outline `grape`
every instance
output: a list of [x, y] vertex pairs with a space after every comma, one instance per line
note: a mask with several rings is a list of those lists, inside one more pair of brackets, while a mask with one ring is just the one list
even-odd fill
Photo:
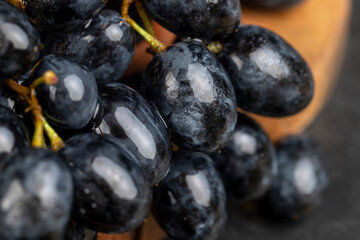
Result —
[[272, 144], [269, 138], [260, 126], [253, 120], [242, 113], [238, 113], [238, 118], [233, 137], [226, 147], [216, 153], [212, 153], [211, 156], [214, 159], [216, 166], [222, 177], [228, 196], [242, 203], [248, 202], [262, 197], [271, 186], [276, 170], [276, 158]]
[[79, 27], [86, 21], [101, 10], [107, 2], [107, 0], [89, 0], [85, 1], [81, 0], [23, 0], [22, 2], [25, 8], [26, 13], [37, 26], [45, 30], [54, 31], [69, 31]]
[[305, 108], [310, 102], [312, 98], [314, 85], [312, 75], [308, 66], [302, 57], [287, 43], [279, 36], [267, 29], [257, 26], [240, 26], [238, 30], [224, 45], [224, 52], [221, 58], [221, 62], [227, 71], [234, 86], [236, 94], [238, 106], [247, 111], [253, 112], [262, 115], [274, 117], [281, 117], [291, 115], [297, 113]]
[[4, 156], [19, 150], [27, 146], [28, 145], [26, 131], [20, 119], [16, 114], [6, 107], [0, 105], [0, 162]]
[[0, 81], [3, 80], [15, 77], [25, 71], [38, 59], [40, 51], [40, 38], [38, 32], [31, 24], [24, 14], [14, 7], [4, 1], [0, 1]]
[[304, 0], [241, 0], [241, 2], [242, 4], [251, 6], [255, 7], [259, 7], [269, 9], [280, 8], [284, 7], [288, 7], [299, 3], [303, 1]]
[[49, 85], [43, 84], [36, 88], [36, 93], [45, 115], [52, 123], [62, 128], [69, 129], [79, 129], [84, 127], [91, 119], [95, 111], [98, 98], [97, 87], [95, 79], [92, 73], [90, 73], [88, 69], [65, 57], [54, 55], [48, 55], [41, 60], [34, 70], [33, 75], [33, 80], [43, 75], [47, 71], [52, 69], [59, 78], [59, 82], [54, 85]]
[[164, 52], [155, 56], [147, 68], [142, 87], [144, 95], [151, 103], [155, 105], [168, 125], [171, 137], [174, 142], [187, 150], [205, 152], [210, 152], [222, 147], [226, 144], [233, 132], [236, 122], [236, 104], [234, 91], [229, 78], [226, 72], [213, 54], [204, 46], [198, 43], [193, 42], [179, 42], [170, 47]]
[[47, 38], [46, 47], [48, 53], [52, 53], [67, 56], [86, 66], [94, 75], [98, 83], [115, 81], [119, 80], [128, 67], [134, 54], [134, 32], [131, 28], [120, 16], [117, 12], [110, 10], [104, 10], [92, 18], [89, 23], [78, 30], [67, 33], [62, 33], [51, 36]]
[[1, 204], [0, 213], [0, 239], [4, 240], [25, 239], [29, 240], [48, 239], [52, 239], [56, 236], [61, 236], [66, 224], [70, 217], [71, 209], [73, 198], [73, 185], [71, 175], [69, 170], [60, 157], [48, 150], [31, 148], [24, 148], [7, 159], [5, 164], [0, 173], [0, 200]]
[[171, 238], [182, 240], [198, 240], [203, 239], [210, 240], [217, 239], [220, 234], [223, 230], [226, 222], [227, 214], [225, 205], [226, 197], [225, 192], [220, 177], [216, 171], [212, 161], [208, 156], [195, 153], [185, 152], [174, 152], [169, 174], [154, 190], [155, 215], [157, 216], [160, 224]]
[[152, 186], [162, 180], [169, 170], [169, 165], [171, 157], [171, 147], [168, 135], [164, 124], [160, 117], [146, 101], [142, 96], [130, 88], [120, 83], [110, 83], [101, 86], [99, 89], [100, 100], [99, 105], [98, 114], [95, 118], [94, 125], [94, 130], [98, 133], [104, 133], [113, 135], [121, 141], [123, 146], [129, 149], [136, 157], [144, 171], [146, 177]]
[[328, 184], [328, 177], [324, 153], [320, 146], [310, 139], [305, 137], [297, 137], [293, 136], [284, 139], [280, 141], [277, 147], [278, 165], [279, 172], [267, 197], [267, 210], [275, 217], [281, 219], [290, 219], [297, 220], [307, 213], [310, 208], [319, 203], [322, 194]]
[[151, 204], [151, 190], [148, 183], [144, 177], [141, 168], [137, 163], [135, 157], [124, 148], [114, 137], [102, 135], [90, 134], [88, 133], [75, 136], [66, 142], [67, 146], [63, 149], [60, 152], [72, 170], [75, 188], [75, 199], [73, 207], [73, 218], [80, 224], [90, 229], [101, 232], [113, 232], [122, 233], [132, 230], [141, 224], [147, 216], [149, 212]]
[[241, 15], [240, 0], [200, 0], [186, 1], [170, 0], [166, 1], [162, 0], [143, 0], [142, 2], [154, 20], [158, 22], [166, 28], [182, 38], [190, 37], [193, 38], [197, 38], [208, 41], [223, 40], [236, 29], [239, 24]]
[[[242, 204], [262, 198], [260, 202], [272, 216], [282, 219], [298, 219], [317, 203], [328, 182], [323, 153], [315, 143], [304, 137], [291, 137], [280, 142], [276, 151], [268, 136], [254, 120], [237, 111], [237, 106], [248, 112], [274, 117], [283, 117], [298, 113], [308, 105], [313, 96], [314, 86], [311, 71], [303, 58], [287, 43], [275, 33], [257, 26], [239, 26], [241, 15], [240, 1], [236, 0], [143, 0], [129, 1], [129, 15], [141, 26], [145, 28], [134, 5], [141, 2], [153, 18], [178, 36], [178, 42], [169, 47], [158, 42], [145, 23], [148, 36], [140, 30], [151, 46], [148, 52], [156, 54], [146, 70], [121, 79], [133, 58], [136, 41], [135, 32], [121, 16], [120, 5], [124, 0], [5, 0], [18, 6], [23, 12], [0, 0], [0, 81], [7, 86], [0, 85], [0, 240], [26, 239], [33, 240], [95, 240], [98, 233], [124, 233], [133, 230], [143, 224], [151, 209], [170, 239], [181, 240], [216, 240], [223, 231], [227, 220], [226, 195]], [[42, 114], [35, 112], [27, 91], [16, 85], [29, 86], [37, 80], [33, 99], [38, 98], [43, 115], [52, 126], [44, 124], [45, 132], [35, 120]], [[302, 0], [243, 0], [249, 5], [267, 8], [286, 7]], [[56, 149], [62, 142], [50, 128], [66, 140], [66, 146], [56, 153], [43, 149], [29, 148], [27, 130], [35, 134], [31, 145]], [[41, 83], [39, 78], [48, 70], [53, 70], [60, 80], [53, 84]], [[142, 238], [136, 230], [134, 238]], [[41, 54], [44, 59], [36, 63]], [[170, 139], [174, 142], [172, 152]], [[40, 54], [40, 36], [42, 41]], [[39, 28], [34, 28], [30, 21]]]

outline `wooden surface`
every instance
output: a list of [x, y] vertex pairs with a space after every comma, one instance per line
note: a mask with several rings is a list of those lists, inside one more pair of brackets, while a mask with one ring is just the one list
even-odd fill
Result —
[[[294, 7], [279, 11], [262, 11], [251, 9], [243, 9], [243, 13], [242, 24], [256, 24], [270, 29], [279, 34], [294, 46], [304, 57], [312, 70], [315, 82], [315, 89], [314, 98], [310, 105], [302, 112], [293, 116], [284, 118], [272, 118], [259, 116], [251, 114], [265, 129], [274, 141], [284, 136], [292, 134], [297, 134], [301, 132], [311, 123], [321, 110], [329, 97], [334, 87], [338, 72], [342, 62], [350, 16], [351, 0], [307, 0], [302, 3]], [[151, 215], [146, 221], [141, 230], [142, 234], [135, 240], [161, 240], [165, 238], [165, 234], [160, 229]], [[153, 56], [144, 53], [148, 45], [143, 42], [136, 51], [134, 61], [131, 66], [131, 71], [140, 70], [144, 69]], [[129, 240], [134, 238], [133, 234], [113, 235], [99, 234], [99, 240]], [[174, 36], [156, 26], [157, 32], [160, 39], [168, 44], [173, 41]], [[341, 78], [339, 78], [339, 84], [341, 84]]]
[[310, 66], [315, 80], [315, 87], [314, 98], [308, 107], [303, 111], [295, 115], [284, 118], [273, 118], [258, 116], [251, 114], [255, 119], [259, 121], [274, 141], [287, 135], [300, 133], [311, 123], [323, 107], [325, 102], [330, 96], [338, 76], [337, 75], [343, 59], [344, 48], [348, 31], [351, 4], [351, 0], [306, 0], [306, 1], [290, 9], [270, 13], [246, 9], [244, 11], [243, 23], [248, 24], [257, 24], [271, 29], [279, 34], [294, 46], [303, 56]]

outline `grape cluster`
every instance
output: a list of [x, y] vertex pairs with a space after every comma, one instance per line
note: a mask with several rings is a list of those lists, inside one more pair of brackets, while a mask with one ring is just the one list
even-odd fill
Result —
[[[242, 112], [246, 111], [270, 117], [286, 117], [302, 111], [312, 100], [314, 85], [311, 71], [299, 53], [277, 34], [261, 27], [240, 25], [241, 7], [239, 0], [196, 0], [192, 1], [164, 0], [85, 1], [81, 0], [0, 0], [0, 240], [30, 239], [95, 239], [97, 233], [123, 233], [134, 230], [142, 224], [152, 209], [159, 223], [171, 238], [192, 240], [217, 239], [225, 227], [227, 217], [226, 200], [232, 200], [242, 204], [260, 201], [266, 212], [277, 218], [298, 219], [318, 201], [328, 182], [325, 158], [321, 148], [311, 140], [302, 136], [284, 139], [275, 147], [260, 125]], [[150, 44], [154, 57], [144, 72], [124, 77], [134, 54], [137, 40], [134, 29]], [[179, 36], [178, 41], [170, 47], [156, 40], [148, 16]], [[259, 1], [243, 1], [265, 7], [282, 7], [297, 1]]]

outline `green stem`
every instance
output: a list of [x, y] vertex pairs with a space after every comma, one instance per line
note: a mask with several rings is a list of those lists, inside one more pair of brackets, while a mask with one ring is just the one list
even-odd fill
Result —
[[210, 51], [216, 55], [220, 54], [222, 52], [223, 48], [223, 43], [219, 42], [221, 41], [217, 41], [215, 42], [211, 42], [207, 47]]
[[45, 141], [43, 133], [43, 126], [41, 122], [42, 113], [41, 108], [35, 96], [35, 91], [32, 90], [34, 89], [30, 89], [20, 85], [15, 81], [11, 79], [9, 79], [2, 82], [2, 83], [17, 93], [22, 100], [28, 105], [28, 108], [24, 111], [26, 112], [30, 111], [32, 112], [35, 128], [34, 134], [32, 140], [32, 146], [36, 148], [43, 148], [45, 144]]
[[135, 0], [135, 6], [142, 22], [143, 23], [145, 28], [148, 33], [154, 37], [155, 37], [155, 33], [153, 28], [152, 25], [151, 20], [149, 19], [143, 6], [139, 0]]
[[31, 111], [33, 116], [35, 129], [34, 134], [32, 140], [32, 146], [35, 148], [44, 148], [45, 144], [44, 131], [44, 127], [41, 120], [42, 116], [42, 109], [36, 97], [35, 89], [31, 88], [30, 89], [30, 99], [27, 103], [29, 107], [24, 111], [26, 112]]
[[57, 152], [60, 149], [65, 146], [63, 140], [59, 136], [47, 122], [43, 116], [41, 107], [36, 96], [35, 89], [38, 86], [43, 83], [48, 84], [54, 84], [58, 82], [58, 78], [53, 71], [47, 71], [40, 77], [33, 82], [29, 88], [22, 86], [15, 81], [11, 79], [5, 80], [0, 82], [11, 89], [16, 92], [27, 107], [25, 110], [25, 113], [31, 111], [35, 127], [34, 134], [32, 138], [32, 146], [36, 148], [46, 148], [45, 140], [44, 135], [44, 129], [51, 143], [52, 149]]
[[142, 36], [143, 36], [145, 40], [149, 42], [155, 53], [159, 53], [162, 52], [167, 49], [167, 45], [166, 45], [158, 40], [137, 24], [128, 14], [129, 9], [130, 5], [135, 1], [133, 0], [123, 0], [123, 3], [121, 11], [123, 19], [135, 30]]
[[42, 119], [42, 123], [44, 127], [46, 133], [50, 141], [52, 148], [53, 151], [56, 152], [60, 150], [61, 148], [65, 147], [65, 143], [64, 142], [56, 132], [50, 125], [44, 117]]

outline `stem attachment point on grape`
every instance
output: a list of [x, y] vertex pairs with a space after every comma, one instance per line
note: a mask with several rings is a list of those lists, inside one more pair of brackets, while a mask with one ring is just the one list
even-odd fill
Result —
[[56, 132], [50, 125], [43, 116], [42, 121], [42, 123], [44, 127], [44, 129], [50, 141], [51, 145], [53, 151], [56, 152], [65, 147], [65, 143], [64, 142]]
[[212, 43], [208, 44], [207, 48], [213, 53], [216, 55], [220, 54], [222, 52], [223, 48], [223, 43], [219, 42], [221, 41], [216, 41], [214, 42], [210, 42]]
[[33, 81], [33, 82], [30, 86], [30, 88], [34, 88], [33, 89], [44, 83], [45, 84], [49, 85], [53, 85], [58, 83], [59, 79], [53, 71], [49, 70], [48, 70], [40, 77]]
[[34, 133], [32, 140], [32, 146], [36, 148], [46, 148], [45, 140], [44, 135], [44, 129], [49, 139], [53, 150], [53, 151], [57, 151], [66, 145], [63, 141], [55, 131], [47, 122], [45, 118], [43, 117], [41, 105], [40, 105], [36, 96], [35, 88], [41, 84], [45, 83], [50, 85], [58, 83], [58, 78], [53, 71], [47, 71], [40, 77], [33, 82], [30, 87], [26, 87], [22, 86], [15, 81], [11, 79], [0, 82], [14, 91], [18, 94], [20, 99], [24, 102], [27, 107], [24, 112], [31, 112], [34, 123], [35, 128]]

